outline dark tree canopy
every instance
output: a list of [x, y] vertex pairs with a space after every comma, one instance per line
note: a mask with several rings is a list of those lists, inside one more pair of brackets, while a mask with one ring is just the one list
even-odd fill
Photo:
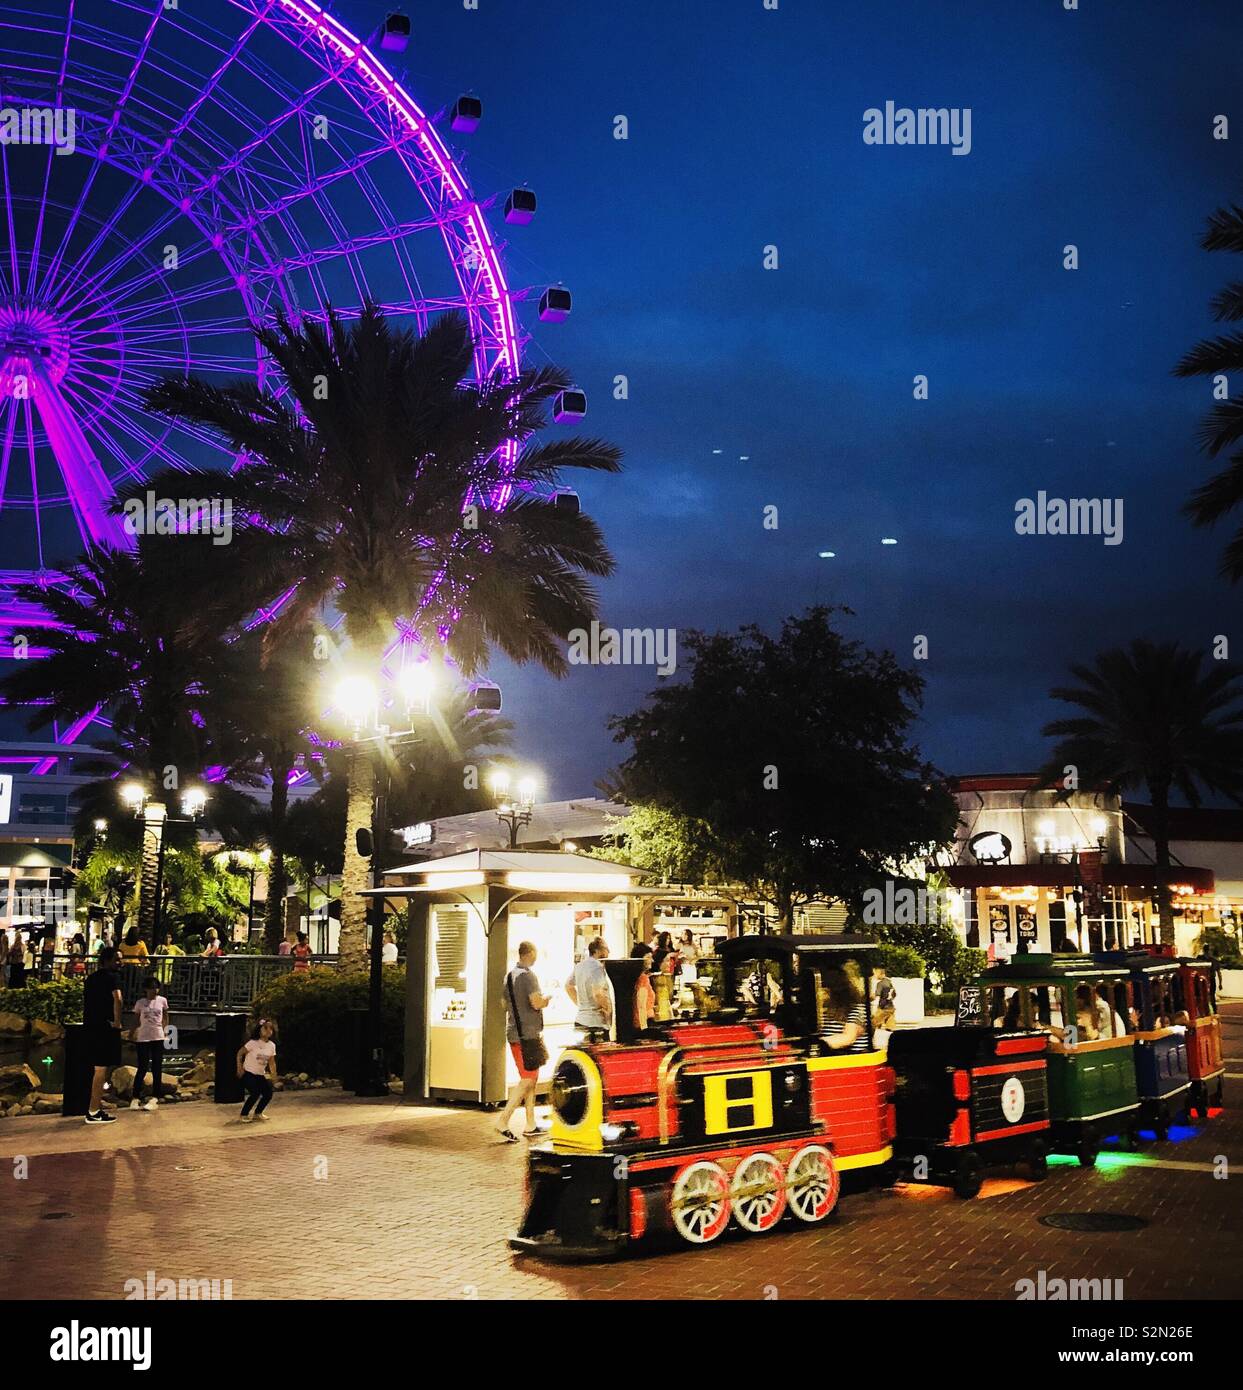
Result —
[[774, 906], [785, 923], [795, 907], [813, 898], [837, 898], [857, 907], [865, 888], [952, 839], [957, 819], [954, 799], [908, 738], [922, 695], [922, 678], [901, 668], [891, 653], [872, 651], [833, 628], [834, 614], [850, 615], [849, 609], [818, 606], [787, 620], [775, 638], [750, 625], [735, 634], [683, 634], [685, 677], [658, 685], [638, 711], [610, 721], [616, 739], [634, 746], [620, 773], [629, 797], [709, 826], [716, 869]]

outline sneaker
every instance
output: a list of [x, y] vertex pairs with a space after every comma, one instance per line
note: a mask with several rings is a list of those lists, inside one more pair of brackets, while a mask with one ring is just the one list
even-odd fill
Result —
[[519, 1138], [508, 1127], [497, 1127], [496, 1132], [500, 1138], [509, 1143], [519, 1143]]
[[105, 1113], [102, 1109], [98, 1112], [92, 1112], [88, 1111], [85, 1117], [85, 1122], [89, 1124], [108, 1123], [116, 1122], [116, 1116]]
[[531, 1129], [525, 1130], [523, 1134], [523, 1138], [530, 1140], [545, 1138], [549, 1137], [550, 1133], [550, 1129], [538, 1127]]
[[135, 1097], [131, 1102], [128, 1108], [133, 1112], [142, 1108], [142, 1102]]
[[270, 1118], [266, 1113], [254, 1113], [251, 1118], [254, 1120], [265, 1122]]
[[152, 1097], [145, 1102], [142, 1107], [146, 1112], [155, 1111], [158, 1107], [158, 1098]]
[[251, 1123], [254, 1117], [251, 1115], [240, 1115], [239, 1118], [241, 1123]]

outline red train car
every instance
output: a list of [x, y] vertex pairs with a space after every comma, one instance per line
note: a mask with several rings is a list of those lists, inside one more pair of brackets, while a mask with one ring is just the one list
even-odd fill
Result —
[[[549, 1142], [533, 1148], [529, 1159], [527, 1212], [512, 1247], [561, 1259], [608, 1258], [643, 1240], [664, 1234], [695, 1246], [716, 1241], [731, 1225], [745, 1233], [763, 1233], [785, 1220], [812, 1225], [826, 1219], [836, 1207], [843, 1175], [885, 1169], [894, 1154], [893, 1073], [873, 1043], [867, 1004], [868, 944], [844, 944], [840, 938], [749, 936], [724, 943], [720, 956], [722, 1007], [705, 1020], [673, 1022], [629, 1040], [570, 1048], [558, 1061], [550, 1092], [554, 1118]], [[618, 962], [614, 981], [621, 999], [632, 963]]]

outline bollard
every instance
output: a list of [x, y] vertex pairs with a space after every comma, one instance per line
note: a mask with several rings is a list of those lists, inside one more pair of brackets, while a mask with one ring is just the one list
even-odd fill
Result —
[[243, 1087], [236, 1070], [236, 1056], [246, 1038], [247, 1014], [232, 1012], [216, 1014], [214, 1100], [218, 1104], [240, 1104], [243, 1098]]
[[350, 1008], [344, 1042], [342, 1089], [357, 1093], [369, 1084], [371, 1068], [369, 1049], [368, 1025], [369, 1009], [365, 1008]]
[[81, 1023], [65, 1024], [64, 1052], [64, 1078], [62, 1092], [62, 1116], [85, 1116], [89, 1107], [93, 1070], [89, 1060], [85, 1025]]

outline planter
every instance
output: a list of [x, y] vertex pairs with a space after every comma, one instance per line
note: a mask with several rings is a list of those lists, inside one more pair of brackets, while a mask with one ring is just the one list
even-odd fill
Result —
[[1220, 997], [1243, 998], [1243, 969], [1223, 969], [1221, 973], [1221, 985], [1219, 991]]
[[895, 988], [895, 1019], [898, 1024], [909, 1024], [922, 1022], [925, 1018], [924, 999], [925, 981], [921, 978], [893, 977], [892, 982]]

